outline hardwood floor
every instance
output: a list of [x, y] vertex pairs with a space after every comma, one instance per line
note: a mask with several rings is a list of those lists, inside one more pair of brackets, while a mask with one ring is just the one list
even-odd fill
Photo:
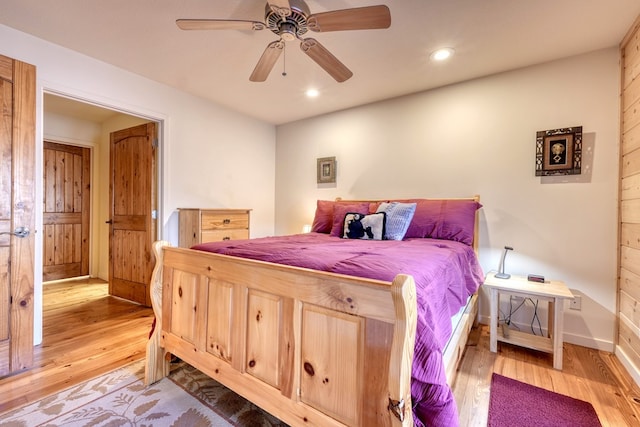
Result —
[[43, 343], [34, 349], [34, 368], [11, 376], [0, 378], [0, 413], [20, 406], [137, 360], [144, 358], [147, 340], [153, 318], [153, 310], [108, 295], [108, 283], [100, 280], [90, 279], [79, 281], [44, 284], [43, 309]]
[[489, 396], [491, 377], [494, 372], [507, 377], [589, 402], [593, 405], [603, 426], [619, 427], [640, 425], [640, 390], [615, 356], [609, 353], [566, 343], [564, 345], [563, 371], [553, 369], [552, 355], [499, 342], [497, 353], [490, 353], [489, 348], [489, 335], [488, 326], [481, 326], [472, 331], [453, 389], [459, 411], [461, 426], [486, 426], [489, 403]]
[[[97, 279], [44, 285], [44, 341], [35, 350], [35, 367], [28, 371], [0, 379], [0, 413], [10, 410], [144, 357], [147, 338], [153, 317], [152, 310], [107, 295], [108, 284]], [[615, 427], [640, 425], [640, 388], [635, 384], [613, 354], [564, 343], [564, 371], [553, 370], [551, 355], [501, 343], [498, 353], [490, 353], [488, 327], [482, 326], [472, 331], [453, 389], [460, 415], [460, 426], [486, 426], [491, 376], [493, 372], [592, 403], [603, 425]]]

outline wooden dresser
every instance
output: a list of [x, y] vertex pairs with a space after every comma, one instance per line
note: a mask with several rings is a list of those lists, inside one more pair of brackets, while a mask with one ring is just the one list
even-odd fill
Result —
[[250, 209], [204, 209], [182, 208], [179, 211], [179, 246], [188, 248], [196, 244], [217, 241], [243, 239], [249, 239]]

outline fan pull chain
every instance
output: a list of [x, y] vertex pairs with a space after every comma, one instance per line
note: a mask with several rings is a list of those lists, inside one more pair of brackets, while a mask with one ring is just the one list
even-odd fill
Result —
[[287, 76], [286, 69], [286, 47], [287, 43], [285, 42], [284, 41], [283, 54], [283, 69], [282, 76], [285, 77]]

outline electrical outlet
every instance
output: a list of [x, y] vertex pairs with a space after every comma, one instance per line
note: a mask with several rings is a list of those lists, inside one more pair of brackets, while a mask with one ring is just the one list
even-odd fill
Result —
[[576, 295], [571, 301], [570, 299], [570, 309], [577, 310], [581, 310], [581, 297], [580, 295]]

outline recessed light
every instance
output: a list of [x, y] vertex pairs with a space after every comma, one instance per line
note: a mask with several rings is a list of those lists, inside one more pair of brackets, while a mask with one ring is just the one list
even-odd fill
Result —
[[306, 92], [306, 96], [312, 98], [316, 97], [319, 95], [319, 91], [316, 89], [308, 89]]
[[453, 48], [441, 48], [431, 53], [430, 58], [435, 61], [442, 61], [447, 59], [451, 57], [454, 53], [455, 52]]

